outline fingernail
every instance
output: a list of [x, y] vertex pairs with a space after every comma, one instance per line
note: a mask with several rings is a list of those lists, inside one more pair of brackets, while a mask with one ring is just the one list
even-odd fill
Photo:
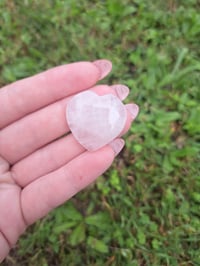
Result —
[[137, 116], [139, 111], [139, 106], [135, 104], [128, 104], [127, 103], [126, 108], [130, 114], [132, 119], [134, 120]]
[[119, 84], [115, 85], [110, 86], [115, 90], [115, 91], [120, 100], [123, 100], [128, 96], [129, 92], [129, 88], [127, 86]]
[[100, 73], [100, 75], [99, 80], [100, 80], [107, 76], [109, 72], [110, 72], [112, 68], [112, 64], [109, 60], [104, 59], [98, 60], [97, 60], [92, 63], [99, 69]]
[[114, 140], [110, 143], [109, 144], [113, 150], [115, 154], [115, 156], [117, 156], [123, 148], [125, 144], [124, 140], [119, 138]]

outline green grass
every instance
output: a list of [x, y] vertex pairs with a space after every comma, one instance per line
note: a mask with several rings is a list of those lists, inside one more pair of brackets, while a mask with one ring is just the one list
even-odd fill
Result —
[[119, 266], [200, 265], [200, 143], [200, 104], [200, 4], [198, 0], [156, 0], [152, 1], [144, 0], [67, 1], [0, 0], [0, 84], [2, 85], [36, 73], [53, 66], [79, 60], [94, 60], [98, 58], [107, 58], [113, 61], [113, 73], [103, 82], [127, 84], [132, 90], [128, 101], [134, 100], [140, 107], [140, 115], [125, 138], [126, 147], [113, 165], [111, 169], [92, 186], [30, 228], [22, 238], [3, 265], [66, 265]]

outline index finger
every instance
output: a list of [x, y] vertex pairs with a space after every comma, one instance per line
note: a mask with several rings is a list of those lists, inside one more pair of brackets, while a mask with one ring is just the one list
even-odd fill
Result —
[[47, 105], [70, 95], [92, 87], [98, 80], [103, 78], [110, 72], [112, 65], [110, 61], [106, 60], [98, 60], [94, 62], [81, 62], [73, 63], [56, 67], [36, 75], [16, 82], [4, 87], [0, 91], [0, 129], [19, 119], [30, 113], [35, 111]]

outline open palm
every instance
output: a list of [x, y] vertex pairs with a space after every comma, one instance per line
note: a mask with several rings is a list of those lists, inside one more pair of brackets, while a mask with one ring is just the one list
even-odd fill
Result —
[[[93, 63], [89, 62], [81, 62], [60, 66], [49, 70], [29, 78], [24, 79], [4, 87], [0, 91], [0, 206], [0, 262], [7, 255], [10, 249], [29, 225], [45, 215], [51, 210], [64, 202], [91, 183], [111, 165], [115, 156], [122, 148], [124, 144], [122, 139], [118, 138], [110, 144], [94, 152], [88, 152], [77, 142], [69, 131], [65, 116], [65, 109], [71, 96], [83, 90], [90, 89], [100, 95], [111, 93], [116, 95], [123, 101], [126, 88], [122, 86], [95, 85], [97, 81], [106, 76], [111, 71], [111, 63], [106, 60], [98, 60]], [[137, 114], [138, 110], [137, 106], [130, 103], [127, 107], [127, 122], [122, 134], [128, 130], [132, 121]]]

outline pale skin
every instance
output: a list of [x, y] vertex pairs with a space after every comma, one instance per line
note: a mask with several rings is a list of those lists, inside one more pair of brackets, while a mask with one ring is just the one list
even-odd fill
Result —
[[[62, 204], [91, 183], [109, 168], [115, 157], [123, 147], [124, 143], [120, 136], [110, 144], [94, 152], [88, 152], [78, 143], [70, 133], [65, 116], [65, 110], [70, 97], [89, 88], [100, 95], [111, 93], [119, 97], [115, 86], [101, 85], [95, 85], [98, 81], [106, 76], [111, 71], [111, 62], [103, 60], [92, 62], [80, 62], [57, 67], [28, 78], [21, 80], [4, 87], [0, 91], [0, 262], [5, 258], [20, 236], [30, 224], [43, 217], [53, 209]], [[137, 113], [137, 106], [130, 103], [127, 107], [127, 121], [121, 136], [128, 130]]]

